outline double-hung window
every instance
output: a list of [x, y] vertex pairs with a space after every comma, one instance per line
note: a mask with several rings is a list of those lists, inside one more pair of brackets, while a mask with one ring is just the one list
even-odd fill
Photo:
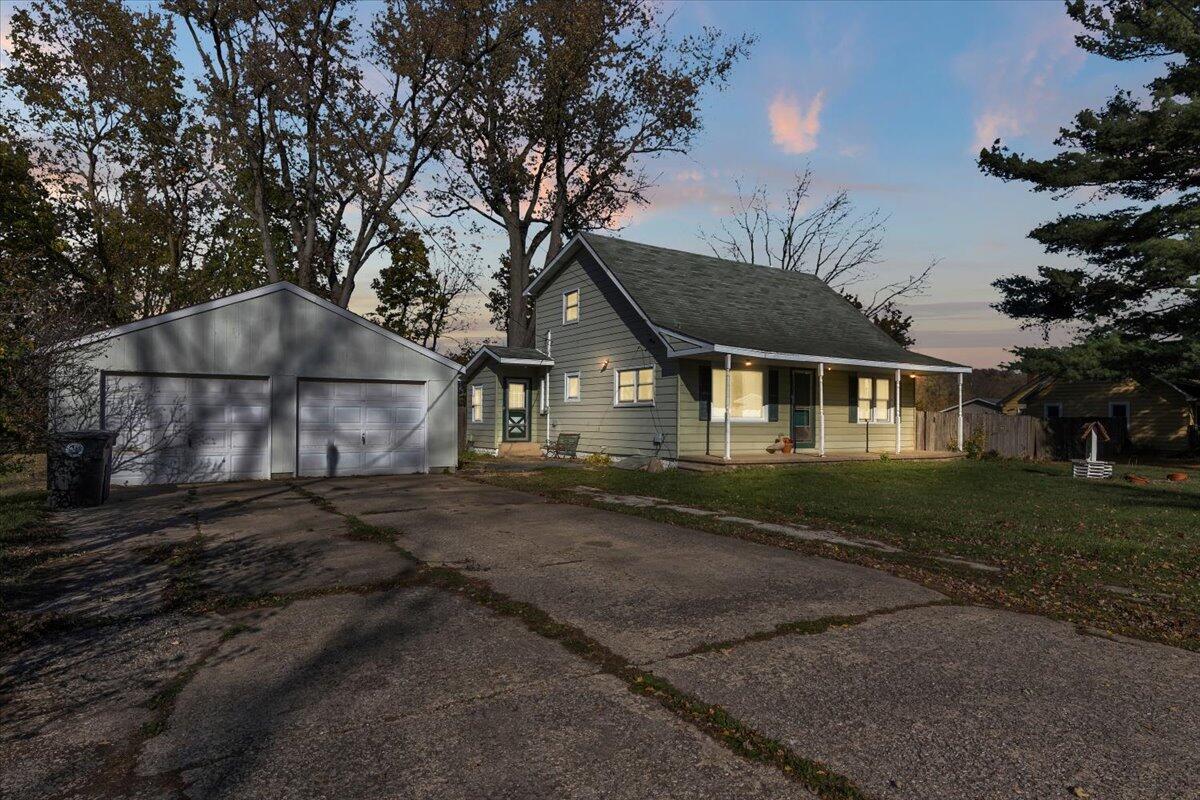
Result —
[[654, 401], [654, 368], [638, 368], [634, 369], [617, 370], [615, 378], [616, 384], [614, 406], [652, 405]]
[[581, 384], [579, 372], [573, 372], [564, 374], [564, 402], [579, 402], [581, 398]]
[[471, 421], [477, 423], [483, 421], [483, 405], [484, 401], [483, 396], [484, 394], [482, 386], [471, 386], [470, 407]]
[[[729, 416], [732, 421], [747, 420], [761, 421], [766, 419], [764, 412], [764, 371], [760, 369], [735, 369], [730, 371], [730, 387]], [[713, 370], [713, 382], [712, 419], [718, 421], [725, 419], [726, 399], [725, 375], [723, 370]]]
[[885, 377], [858, 377], [858, 399], [857, 414], [859, 423], [872, 422], [889, 422], [893, 420], [892, 397], [893, 392], [892, 379]]
[[575, 323], [579, 320], [580, 312], [580, 292], [577, 288], [563, 292], [563, 305], [562, 318], [563, 324]]

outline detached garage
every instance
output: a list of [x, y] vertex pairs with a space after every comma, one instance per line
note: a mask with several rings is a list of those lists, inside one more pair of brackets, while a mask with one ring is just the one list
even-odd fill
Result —
[[454, 468], [457, 462], [457, 363], [285, 281], [94, 334], [78, 343], [87, 347], [96, 392], [92, 402], [51, 414], [59, 427], [117, 430], [112, 481], [119, 485], [260, 479], [273, 477], [395, 474]]

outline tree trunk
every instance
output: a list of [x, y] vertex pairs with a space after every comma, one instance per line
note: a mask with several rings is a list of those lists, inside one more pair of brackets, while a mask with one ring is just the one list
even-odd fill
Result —
[[535, 336], [532, 319], [529, 318], [527, 300], [524, 293], [529, 281], [529, 256], [525, 249], [525, 238], [521, 225], [510, 222], [508, 226], [510, 247], [509, 312], [507, 327], [507, 345], [513, 347], [534, 347]]

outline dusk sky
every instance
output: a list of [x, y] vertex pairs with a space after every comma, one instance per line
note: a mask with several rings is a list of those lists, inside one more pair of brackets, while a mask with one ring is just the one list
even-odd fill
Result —
[[[916, 350], [975, 366], [992, 366], [1007, 359], [1006, 348], [1041, 339], [988, 308], [997, 296], [989, 283], [1003, 274], [1032, 271], [1040, 263], [1063, 263], [1043, 254], [1025, 235], [1034, 225], [1074, 208], [1074, 201], [1060, 201], [981, 175], [974, 161], [980, 147], [999, 137], [1020, 151], [1049, 154], [1055, 133], [1078, 109], [1100, 105], [1118, 86], [1137, 90], [1154, 71], [1148, 64], [1120, 64], [1089, 56], [1073, 45], [1074, 26], [1059, 3], [689, 3], [674, 4], [673, 30], [682, 33], [710, 24], [730, 33], [751, 33], [760, 37], [749, 61], [737, 65], [728, 89], [705, 100], [705, 127], [690, 155], [661, 158], [650, 167], [660, 177], [649, 206], [632, 210], [620, 237], [707, 253], [700, 229], [714, 230], [733, 198], [735, 178], [784, 190], [795, 172], [812, 165], [817, 199], [844, 186], [863, 210], [877, 208], [890, 219], [875, 283], [907, 274], [934, 258], [940, 259], [928, 294], [905, 305], [915, 320]], [[468, 327], [457, 338], [491, 336], [480, 298], [473, 299]], [[352, 307], [361, 312], [374, 307], [368, 286], [374, 270], [361, 279]], [[488, 271], [503, 243], [497, 229], [481, 242]], [[1, 20], [6, 30], [13, 3], [4, 2]], [[196, 63], [189, 52], [180, 53], [186, 65]]]

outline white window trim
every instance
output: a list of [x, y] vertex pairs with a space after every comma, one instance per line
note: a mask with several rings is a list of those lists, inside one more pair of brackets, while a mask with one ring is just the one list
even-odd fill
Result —
[[[895, 409], [898, 398], [891, 397], [894, 393], [894, 376], [883, 376], [871, 374], [864, 375], [860, 374], [857, 378], [869, 378], [872, 382], [872, 392], [874, 393], [875, 382], [881, 380], [890, 384], [889, 393], [889, 404], [886, 419], [862, 419], [860, 414], [858, 415], [857, 424], [864, 425], [868, 424], [885, 425], [895, 425]], [[874, 409], [874, 395], [872, 395], [870, 407], [873, 415]], [[861, 393], [858, 398], [861, 403]]]
[[[730, 416], [729, 420], [732, 425], [765, 425], [778, 426], [779, 422], [769, 422], [768, 386], [769, 382], [768, 368], [757, 369], [744, 367], [740, 368], [735, 367], [732, 372], [742, 371], [747, 372], [760, 371], [762, 378], [762, 390], [763, 402], [760, 412], [760, 417], [754, 418]], [[717, 390], [718, 378], [723, 391], [724, 383], [724, 367], [713, 366], [713, 385], [712, 389], [713, 399], [710, 406], [710, 415], [711, 421], [724, 423], [724, 409], [716, 406], [715, 397]], [[781, 415], [783, 406], [781, 402]]]
[[[657, 376], [653, 365], [644, 365], [635, 367], [613, 368], [613, 408], [655, 407], [657, 392], [656, 382]], [[654, 399], [647, 401], [636, 401], [638, 383], [636, 377], [636, 372], [649, 369], [652, 374], [651, 385]], [[635, 380], [634, 387], [635, 401], [619, 402], [619, 375], [625, 372], [635, 372]]]
[[1113, 412], [1114, 406], [1125, 406], [1126, 412], [1125, 417], [1127, 421], [1130, 419], [1132, 412], [1132, 408], [1131, 404], [1127, 399], [1122, 401], [1108, 401], [1108, 416], [1113, 417], [1117, 416]]
[[[479, 385], [471, 385], [470, 412], [470, 421], [473, 423], [481, 423], [484, 419], [484, 387]], [[476, 406], [475, 401], [476, 392], [478, 392], [478, 406]], [[478, 411], [478, 416], [475, 415]]]
[[[582, 390], [581, 372], [577, 371], [564, 373], [563, 378], [563, 403], [577, 403], [581, 402]], [[579, 395], [573, 398], [569, 396], [569, 380], [572, 376], [579, 380]]]
[[[562, 291], [562, 312], [561, 317], [563, 325], [571, 325], [576, 324], [580, 321], [582, 314], [582, 297], [581, 290], [577, 287], [573, 288]], [[572, 293], [576, 293], [578, 298], [576, 307], [577, 313], [576, 319], [568, 321], [566, 317], [567, 307], [567, 296]]]
[[1060, 401], [1055, 403], [1047, 403], [1043, 404], [1043, 419], [1051, 419], [1047, 412], [1049, 408], [1054, 407], [1058, 408], [1058, 418], [1064, 417], [1064, 410], [1063, 405]]

